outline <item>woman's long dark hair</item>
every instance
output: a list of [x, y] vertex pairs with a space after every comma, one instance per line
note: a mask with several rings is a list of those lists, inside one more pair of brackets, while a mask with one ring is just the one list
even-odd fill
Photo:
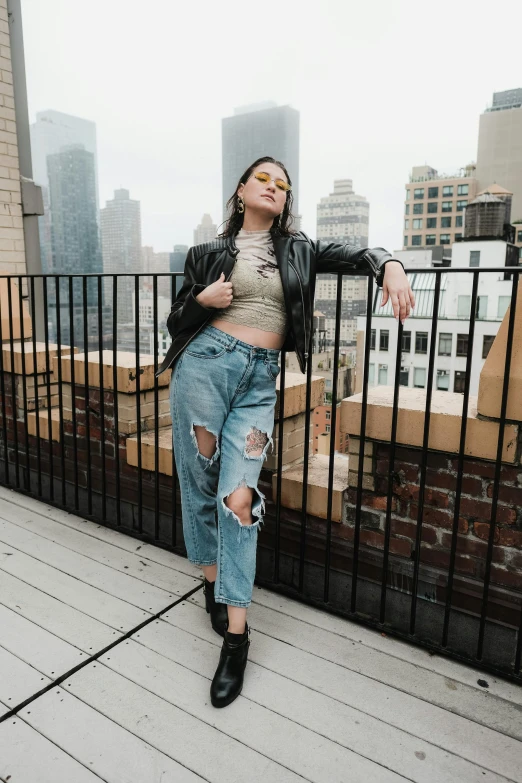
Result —
[[[290, 177], [286, 168], [283, 163], [274, 159], [273, 157], [266, 156], [258, 159], [252, 163], [240, 178], [237, 185], [234, 193], [227, 202], [226, 206], [228, 211], [228, 215], [224, 230], [217, 236], [224, 237], [235, 236], [239, 231], [243, 225], [244, 213], [239, 212], [238, 207], [239, 203], [237, 194], [237, 190], [241, 184], [246, 184], [256, 167], [262, 163], [270, 162], [283, 170], [290, 185], [292, 184]], [[292, 236], [294, 232], [291, 229], [294, 219], [292, 212], [293, 200], [292, 190], [287, 192], [285, 205], [283, 211], [280, 216], [276, 216], [270, 229], [273, 234], [277, 236]]]

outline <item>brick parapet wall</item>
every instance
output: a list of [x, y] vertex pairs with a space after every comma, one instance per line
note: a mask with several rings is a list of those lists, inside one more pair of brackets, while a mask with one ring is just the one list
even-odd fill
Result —
[[[483, 582], [490, 531], [495, 464], [484, 460], [466, 459], [464, 463], [459, 515], [455, 567], [456, 574]], [[449, 569], [457, 483], [458, 460], [455, 455], [430, 452], [428, 456], [422, 525], [420, 564], [439, 568], [446, 576]], [[522, 466], [502, 465], [492, 553], [491, 584], [522, 590]], [[410, 561], [414, 559], [419, 507], [421, 450], [396, 446], [393, 473], [390, 538], [390, 552]], [[362, 495], [360, 541], [366, 545], [383, 550], [384, 544], [389, 474], [390, 444], [368, 441], [364, 469], [366, 487]], [[345, 523], [352, 530], [346, 537], [353, 537], [357, 496], [357, 475], [352, 473], [347, 498]], [[354, 439], [353, 451], [358, 450], [358, 439]]]

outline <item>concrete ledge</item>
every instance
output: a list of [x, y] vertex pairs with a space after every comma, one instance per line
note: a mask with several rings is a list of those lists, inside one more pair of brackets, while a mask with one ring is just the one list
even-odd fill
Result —
[[[36, 348], [36, 373], [40, 374], [46, 372], [46, 347], [45, 342], [36, 341], [35, 345], [31, 339], [23, 342], [17, 342], [13, 344], [13, 352], [11, 352], [11, 345], [4, 343], [2, 347], [3, 368], [5, 372], [12, 372], [23, 376], [22, 357], [24, 354], [25, 362], [25, 375], [33, 375], [35, 372], [34, 355], [34, 348]], [[49, 372], [52, 380], [56, 380], [53, 374], [53, 361], [58, 355], [58, 345], [54, 343], [49, 343]], [[71, 352], [71, 347], [67, 345], [60, 345], [60, 351], [62, 356], [70, 356]], [[78, 349], [73, 349], [77, 353]]]
[[[301, 373], [286, 372], [285, 376], [284, 395], [284, 419], [306, 411], [306, 376]], [[315, 376], [311, 375], [311, 391], [310, 410], [323, 403], [325, 383], [325, 379], [321, 376]], [[277, 400], [275, 408], [275, 420], [280, 419], [280, 381], [281, 375], [280, 373], [276, 381]]]
[[[433, 391], [430, 424], [429, 448], [451, 453], [458, 453], [460, 436], [463, 395], [447, 392]], [[400, 391], [397, 433], [397, 444], [422, 447], [426, 396], [425, 390], [402, 387]], [[479, 419], [477, 415], [477, 398], [470, 396], [465, 451], [465, 455], [491, 460], [496, 460], [499, 426], [497, 421]], [[368, 398], [366, 436], [374, 440], [389, 441], [391, 433], [393, 394], [393, 387], [381, 386], [369, 389]], [[360, 436], [360, 423], [362, 408], [362, 393], [343, 400], [341, 404], [341, 432], [346, 432], [350, 435]], [[515, 424], [508, 424], [505, 429], [502, 462], [515, 462], [519, 426]]]
[[[116, 352], [117, 378], [117, 390], [126, 394], [136, 393], [136, 383], [137, 371], [136, 354], [132, 352], [120, 352]], [[139, 358], [140, 391], [151, 389], [155, 387], [154, 366], [154, 356], [141, 354]], [[104, 390], [114, 390], [114, 356], [112, 350], [103, 350], [102, 355], [102, 378]], [[94, 351], [87, 354], [88, 372], [88, 383], [91, 388], [100, 388], [100, 374], [99, 351]], [[75, 382], [83, 385], [85, 377], [85, 365], [86, 355], [82, 353], [75, 356]], [[62, 381], [71, 383], [71, 358], [62, 358]], [[170, 383], [171, 370], [169, 369], [158, 378], [158, 387], [166, 386]], [[53, 372], [58, 365], [56, 357], [53, 361]]]
[[48, 440], [49, 436], [48, 415], [50, 410], [51, 418], [51, 440], [60, 442], [60, 412], [59, 408], [46, 408], [38, 410], [38, 415], [35, 411], [27, 414], [27, 424], [28, 434], [35, 437], [37, 436], [36, 419], [37, 414], [39, 418], [39, 430], [40, 438]]
[[[159, 464], [158, 468], [158, 472], [172, 477], [172, 454], [173, 450], [172, 435], [172, 427], [168, 426], [158, 430], [158, 441], [159, 453], [158, 460]], [[143, 470], [155, 471], [155, 432], [148, 432], [141, 435], [141, 466]], [[132, 466], [138, 467], [138, 440], [137, 436], [131, 436], [126, 439], [127, 457], [127, 463]]]
[[[307, 513], [320, 518], [327, 519], [329, 456], [316, 454], [311, 457], [308, 464], [308, 474]], [[283, 507], [295, 510], [302, 510], [303, 470], [303, 464], [290, 468], [282, 473], [281, 494], [281, 503]], [[348, 488], [348, 459], [347, 455], [336, 454], [334, 460], [332, 499], [332, 521], [339, 523], [342, 521], [343, 493]], [[277, 473], [272, 476], [272, 494], [273, 502], [276, 503], [277, 485]]]

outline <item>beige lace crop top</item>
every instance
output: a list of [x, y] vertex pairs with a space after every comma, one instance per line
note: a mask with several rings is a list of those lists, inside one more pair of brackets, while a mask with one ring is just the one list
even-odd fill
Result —
[[231, 304], [220, 312], [218, 318], [235, 323], [285, 335], [288, 326], [282, 285], [272, 240], [269, 230], [249, 231], [241, 229], [234, 240], [239, 251], [231, 277], [233, 298]]

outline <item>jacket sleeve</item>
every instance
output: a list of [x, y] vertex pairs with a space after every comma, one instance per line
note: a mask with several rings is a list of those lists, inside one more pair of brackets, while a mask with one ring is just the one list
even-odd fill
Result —
[[381, 247], [371, 248], [359, 248], [348, 243], [338, 243], [325, 240], [312, 240], [306, 237], [312, 246], [316, 259], [316, 273], [339, 273], [351, 271], [355, 273], [362, 271], [371, 271], [375, 278], [377, 285], [382, 287], [384, 276], [384, 266], [390, 260], [396, 261], [388, 251]]
[[196, 297], [207, 285], [197, 282], [196, 268], [194, 256], [194, 248], [190, 248], [185, 263], [183, 284], [176, 297], [167, 320], [167, 328], [172, 338], [188, 327], [201, 324], [215, 308], [208, 308], [197, 302]]

